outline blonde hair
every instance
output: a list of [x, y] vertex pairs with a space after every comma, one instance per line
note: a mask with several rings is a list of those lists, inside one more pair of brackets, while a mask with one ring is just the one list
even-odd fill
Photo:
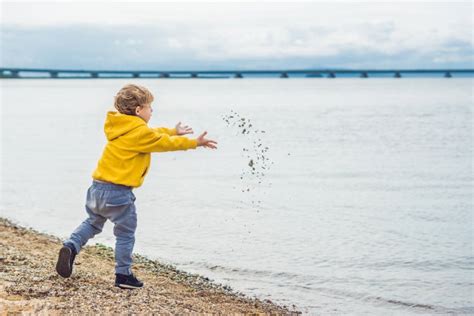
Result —
[[130, 115], [135, 115], [135, 109], [139, 106], [144, 106], [152, 102], [154, 98], [151, 92], [145, 87], [133, 84], [128, 84], [119, 90], [115, 97], [114, 106], [120, 113]]

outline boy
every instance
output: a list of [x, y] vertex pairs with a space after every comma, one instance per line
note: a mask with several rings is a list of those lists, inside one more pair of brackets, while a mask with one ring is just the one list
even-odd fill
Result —
[[150, 128], [147, 124], [151, 117], [153, 111], [151, 104], [155, 97], [144, 87], [131, 84], [127, 84], [116, 94], [114, 106], [118, 111], [108, 111], [106, 119], [104, 129], [108, 141], [96, 169], [93, 174], [93, 184], [88, 188], [85, 208], [88, 214], [88, 218], [82, 222], [65, 242], [60, 250], [56, 267], [57, 272], [63, 277], [67, 278], [71, 275], [75, 257], [90, 238], [101, 232], [104, 224], [108, 219], [114, 223], [114, 233], [116, 237], [115, 252], [115, 269], [116, 275], [115, 286], [131, 289], [143, 287], [143, 283], [134, 276], [131, 269], [137, 217], [134, 203], [135, 199], [132, 189], [141, 186], [150, 166], [151, 152], [161, 152], [194, 149], [199, 146], [216, 149], [217, 142], [205, 138], [207, 131], [195, 139], [190, 139], [182, 135], [194, 133], [188, 126], [182, 126], [180, 121], [174, 129], [162, 128]]

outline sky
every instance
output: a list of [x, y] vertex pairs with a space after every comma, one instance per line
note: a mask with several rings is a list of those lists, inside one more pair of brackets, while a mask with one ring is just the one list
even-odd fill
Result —
[[212, 2], [118, 2], [104, 1], [63, 1], [51, 2], [1, 1], [0, 67], [115, 70], [200, 70], [344, 68], [356, 69], [361, 68], [379, 69], [396, 68], [474, 68], [473, 5], [471, 1], [454, 2], [430, 1], [344, 1], [278, 2], [258, 1], [232, 2], [228, 1]]

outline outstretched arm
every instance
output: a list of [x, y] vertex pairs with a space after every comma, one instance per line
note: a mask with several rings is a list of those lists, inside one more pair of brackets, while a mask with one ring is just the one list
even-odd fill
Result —
[[187, 125], [181, 125], [181, 122], [178, 122], [175, 127], [176, 128], [167, 128], [163, 127], [153, 128], [155, 130], [160, 133], [163, 133], [172, 136], [180, 135], [193, 134], [193, 132], [192, 128]]
[[149, 153], [154, 152], [162, 152], [182, 150], [195, 149], [198, 145], [198, 141], [195, 139], [190, 139], [184, 136], [171, 135], [164, 133], [158, 132], [156, 128], [149, 128], [145, 126], [137, 130], [137, 135], [130, 149], [139, 152]]
[[182, 150], [195, 149], [199, 146], [213, 149], [217, 149], [217, 142], [213, 140], [205, 138], [207, 131], [203, 132], [200, 136], [195, 139], [190, 139], [184, 136], [171, 136], [167, 134], [157, 132], [156, 129], [144, 127], [137, 130], [137, 134], [136, 141], [130, 144], [130, 150], [141, 152], [161, 152]]
[[158, 132], [159, 133], [166, 134], [170, 136], [173, 136], [178, 135], [176, 129], [177, 128], [156, 127], [158, 128], [151, 128], [154, 130]]

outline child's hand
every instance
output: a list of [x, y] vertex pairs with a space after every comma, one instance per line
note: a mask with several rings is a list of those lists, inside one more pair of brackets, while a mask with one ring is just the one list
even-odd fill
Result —
[[203, 133], [196, 139], [198, 143], [198, 146], [203, 146], [208, 148], [217, 149], [216, 144], [217, 146], [217, 142], [216, 141], [204, 138], [204, 137], [207, 133], [207, 131], [206, 131]]
[[181, 122], [178, 122], [176, 126], [175, 126], [177, 134], [178, 135], [192, 134], [193, 132], [192, 127], [191, 129], [188, 125], [182, 126], [181, 127]]

